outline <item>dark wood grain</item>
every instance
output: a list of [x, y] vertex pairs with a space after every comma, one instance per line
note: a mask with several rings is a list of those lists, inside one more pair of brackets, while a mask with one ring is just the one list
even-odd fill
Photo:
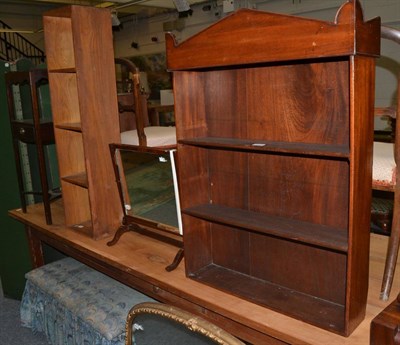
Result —
[[[216, 285], [223, 290], [245, 298], [253, 302], [264, 305], [278, 311], [286, 310], [291, 316], [302, 320], [306, 319], [310, 322], [318, 326], [330, 329], [332, 331], [339, 333], [344, 332], [343, 327], [344, 307], [332, 302], [327, 301], [322, 299], [318, 299], [313, 296], [303, 294], [291, 289], [243, 274], [237, 272], [217, 265], [210, 265], [192, 275], [192, 278], [201, 282], [212, 286]], [[303, 311], [309, 309], [318, 310], [319, 312], [311, 321], [308, 314]], [[332, 319], [337, 320], [336, 323], [332, 323]]]
[[400, 331], [399, 327], [400, 321], [400, 308], [399, 297], [397, 297], [392, 303], [381, 312], [373, 319], [371, 323], [370, 334], [370, 345], [379, 345], [383, 344], [388, 345], [400, 345]]
[[347, 240], [347, 230], [327, 226], [304, 222], [285, 217], [274, 216], [261, 213], [234, 208], [213, 204], [205, 204], [181, 210], [186, 214], [212, 222], [222, 224], [241, 229], [249, 230], [268, 235], [291, 240], [297, 242], [318, 246], [346, 253], [348, 249]]
[[244, 151], [253, 152], [273, 152], [295, 154], [300, 154], [310, 156], [341, 157], [345, 158], [349, 156], [349, 147], [347, 146], [317, 144], [313, 143], [292, 142], [259, 140], [255, 139], [251, 140], [238, 139], [234, 138], [210, 137], [203, 137], [199, 138], [181, 139], [178, 143], [202, 147], [223, 149]]
[[[367, 55], [379, 55], [379, 38], [380, 22], [379, 17], [364, 23], [359, 1], [347, 1], [338, 12], [335, 22], [328, 22], [317, 20], [313, 20], [286, 15], [282, 15], [245, 9], [235, 12], [224, 19], [178, 45], [171, 34], [166, 34], [167, 56], [167, 67], [172, 70], [207, 68], [211, 66], [222, 66], [261, 63], [267, 61], [280, 61], [350, 55], [360, 53]], [[205, 36], [208, 44], [204, 45], [203, 37]]]

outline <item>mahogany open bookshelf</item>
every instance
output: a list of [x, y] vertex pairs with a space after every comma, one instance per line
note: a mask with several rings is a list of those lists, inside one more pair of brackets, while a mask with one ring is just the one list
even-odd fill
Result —
[[109, 150], [109, 143], [118, 143], [120, 140], [113, 47], [111, 17], [109, 10], [83, 6], [68, 6], [46, 12], [43, 17], [47, 60], [56, 144], [58, 156], [66, 224], [96, 239], [112, 234], [118, 227], [122, 219], [122, 213]]
[[236, 12], [180, 44], [168, 33], [166, 37], [168, 69], [173, 72], [175, 108], [178, 145], [178, 172], [183, 220], [186, 275], [196, 280], [336, 333], [348, 336], [364, 318], [368, 286], [369, 220], [370, 213], [375, 59], [379, 55], [380, 18], [364, 21], [359, 1], [348, 1], [338, 10], [335, 23], [244, 9]]

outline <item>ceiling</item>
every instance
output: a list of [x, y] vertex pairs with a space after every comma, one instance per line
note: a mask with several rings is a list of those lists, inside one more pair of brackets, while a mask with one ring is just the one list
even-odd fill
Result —
[[[0, 20], [2, 15], [13, 15], [17, 16], [30, 15], [40, 15], [45, 11], [50, 9], [67, 5], [84, 5], [96, 7], [104, 7], [110, 9], [120, 17], [135, 15], [142, 17], [150, 17], [167, 12], [176, 11], [177, 9], [173, 0], [96, 0], [0, 0]], [[185, 1], [181, 0], [174, 0], [177, 4], [186, 2], [190, 5], [206, 2], [203, 0], [189, 0]]]

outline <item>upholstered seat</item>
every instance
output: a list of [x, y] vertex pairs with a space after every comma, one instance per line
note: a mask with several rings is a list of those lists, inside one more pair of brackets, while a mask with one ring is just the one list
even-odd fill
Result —
[[[148, 96], [141, 86], [139, 69], [129, 60], [122, 58], [116, 58], [116, 63], [126, 68], [130, 77], [130, 84], [132, 88], [132, 92], [125, 94], [120, 94], [118, 97], [119, 101], [120, 121], [121, 143], [129, 145], [136, 145], [144, 147], [155, 147], [176, 146], [176, 128], [172, 126], [150, 126], [148, 107]], [[124, 115], [123, 119], [121, 116]]]
[[71, 258], [66, 258], [30, 271], [26, 275], [27, 280], [21, 304], [21, 321], [24, 326], [30, 328], [35, 332], [44, 332], [51, 345], [84, 344], [123, 345], [125, 340], [125, 322], [126, 316], [131, 306], [141, 302], [154, 300], [147, 296]]
[[387, 187], [388, 189], [392, 189], [396, 182], [396, 164], [394, 158], [394, 143], [374, 142], [373, 151], [373, 186]]
[[[151, 126], [152, 127], [145, 127], [144, 131], [146, 138], [148, 147], [154, 147], [165, 146], [176, 145], [176, 127]], [[129, 130], [121, 133], [121, 143], [131, 145], [139, 145], [139, 139], [137, 130]]]

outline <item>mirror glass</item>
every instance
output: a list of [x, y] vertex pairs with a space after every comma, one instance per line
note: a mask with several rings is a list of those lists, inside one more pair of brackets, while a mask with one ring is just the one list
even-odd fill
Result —
[[[190, 322], [186, 320], [180, 315], [165, 315], [161, 312], [158, 314], [152, 312], [140, 314], [135, 317], [135, 322], [132, 326], [132, 332], [133, 336], [132, 340], [132, 344], [138, 345], [153, 344], [174, 345], [179, 344], [202, 345], [214, 345], [217, 343], [213, 338], [212, 331], [208, 332], [201, 332], [202, 328], [199, 326], [199, 330], [190, 327]], [[194, 316], [190, 320], [197, 320]]]
[[148, 221], [152, 223], [156, 228], [181, 233], [179, 198], [175, 172], [174, 151], [139, 147], [126, 145], [114, 146], [113, 160], [122, 203], [124, 208], [125, 216]]

